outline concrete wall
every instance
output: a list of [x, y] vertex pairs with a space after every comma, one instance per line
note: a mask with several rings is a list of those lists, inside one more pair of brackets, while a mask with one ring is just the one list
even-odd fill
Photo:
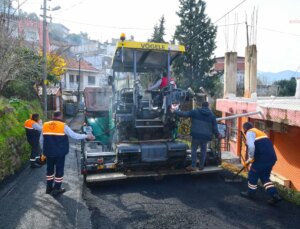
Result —
[[244, 87], [245, 91], [244, 93], [244, 97], [249, 98], [257, 97], [256, 96], [257, 76], [257, 52], [256, 45], [251, 45], [247, 47], [246, 46], [245, 55], [245, 70]]
[[237, 68], [237, 53], [235, 52], [229, 52], [225, 53], [224, 73], [224, 97], [235, 97], [236, 95], [236, 88]]
[[296, 79], [297, 81], [296, 90], [295, 94], [295, 98], [300, 99], [300, 77], [297, 77]]
[[277, 96], [279, 91], [279, 85], [257, 85], [257, 95], [260, 96]]

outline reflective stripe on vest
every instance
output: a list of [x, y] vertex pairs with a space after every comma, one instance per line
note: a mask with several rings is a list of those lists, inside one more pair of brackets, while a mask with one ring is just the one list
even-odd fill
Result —
[[64, 136], [65, 134], [64, 129], [65, 123], [64, 123], [60, 121], [50, 121], [45, 123], [44, 122], [43, 129], [43, 135], [49, 135]]
[[255, 133], [256, 135], [255, 141], [260, 140], [258, 139], [268, 138], [268, 136], [262, 131], [256, 128], [253, 128], [248, 130], [251, 131]]
[[37, 123], [37, 122], [31, 119], [29, 119], [25, 121], [24, 126], [26, 129], [33, 129], [33, 124]]

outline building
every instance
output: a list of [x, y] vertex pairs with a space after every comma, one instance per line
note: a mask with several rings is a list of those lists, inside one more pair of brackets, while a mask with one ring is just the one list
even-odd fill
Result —
[[[244, 79], [245, 71], [245, 58], [240, 56], [237, 56], [237, 77], [236, 81], [237, 85], [237, 88], [243, 88]], [[225, 67], [224, 66], [225, 57], [217, 57], [216, 59], [215, 57], [214, 71], [220, 72], [224, 72]]]
[[66, 62], [66, 71], [62, 78], [61, 84], [62, 88], [63, 94], [74, 95], [78, 95], [78, 90], [81, 98], [82, 98], [82, 94], [85, 87], [98, 87], [102, 85], [103, 85], [102, 79], [103, 77], [96, 68], [94, 68], [91, 64], [84, 60], [83, 59], [77, 60], [75, 58], [65, 57], [64, 58]]
[[[24, 19], [20, 19], [17, 23], [18, 23], [18, 36], [23, 37], [24, 39], [25, 45], [30, 47], [36, 50], [41, 50], [43, 46], [43, 22], [39, 20]], [[49, 52], [50, 50], [50, 45], [49, 41], [48, 28], [46, 28], [46, 51]]]
[[[252, 112], [257, 112], [257, 114], [249, 116], [232, 119], [225, 121], [229, 128], [229, 150], [238, 156], [246, 156], [241, 152], [245, 152], [245, 146], [242, 139], [242, 126], [244, 122], [251, 121], [254, 125], [256, 127], [266, 132], [272, 141], [277, 154], [278, 160], [273, 169], [272, 175], [272, 179], [284, 185], [296, 190], [300, 191], [300, 152], [298, 144], [300, 133], [300, 77], [297, 80], [297, 89], [295, 97], [269, 97], [245, 98], [237, 97], [218, 99], [216, 103], [216, 109], [221, 112], [223, 117]], [[254, 81], [250, 80], [249, 83]]]
[[[243, 95], [244, 87], [245, 67], [245, 57], [237, 56], [236, 65], [237, 65], [236, 70], [236, 82], [237, 96], [241, 96]], [[260, 96], [277, 96], [279, 93], [279, 86], [277, 85], [266, 85], [261, 79], [258, 81], [257, 88], [257, 95]], [[224, 72], [225, 68], [224, 66], [225, 64], [225, 57], [218, 57], [216, 58], [215, 59], [215, 63], [213, 69], [214, 71], [219, 72]]]
[[107, 85], [107, 79], [109, 74], [111, 74], [111, 67], [112, 59], [115, 49], [116, 44], [116, 40], [114, 39], [113, 38], [111, 43], [105, 42], [106, 43], [101, 43], [97, 41], [90, 41], [85, 43], [85, 44], [73, 46], [69, 49], [73, 54], [81, 56], [84, 60], [88, 62], [95, 68], [99, 70], [104, 77], [103, 80], [103, 85]]
[[[59, 87], [50, 86], [46, 88], [47, 96], [47, 107], [49, 111], [62, 111], [62, 96], [61, 91]], [[42, 87], [39, 87], [38, 89], [38, 93], [41, 98], [42, 96]]]

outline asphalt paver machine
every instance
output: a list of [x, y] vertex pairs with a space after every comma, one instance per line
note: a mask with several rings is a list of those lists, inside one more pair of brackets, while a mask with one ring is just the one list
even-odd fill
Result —
[[81, 172], [84, 176], [84, 181], [88, 183], [137, 177], [158, 176], [195, 173], [208, 173], [220, 171], [221, 155], [219, 149], [209, 150], [208, 163], [204, 170], [193, 172], [186, 171], [185, 167], [191, 163], [191, 159], [187, 144], [176, 139], [176, 134], [178, 119], [170, 110], [171, 104], [180, 104], [193, 98], [187, 90], [176, 88], [171, 83], [163, 90], [147, 91], [147, 85], [151, 76], [167, 71], [168, 75], [168, 82], [170, 82], [170, 72], [172, 62], [182, 54], [185, 50], [184, 46], [161, 43], [128, 41], [123, 39], [116, 43], [116, 48], [112, 63], [113, 74], [109, 78], [109, 87], [89, 88], [85, 90], [86, 122], [82, 129], [85, 133], [93, 133], [96, 137], [96, 141], [82, 141], [81, 148], [82, 153], [81, 164]]

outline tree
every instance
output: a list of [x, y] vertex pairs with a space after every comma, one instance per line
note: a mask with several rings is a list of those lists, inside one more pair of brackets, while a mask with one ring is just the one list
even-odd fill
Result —
[[41, 60], [40, 56], [36, 54], [33, 50], [27, 48], [19, 47], [15, 49], [16, 55], [15, 60], [18, 60], [18, 65], [14, 65], [12, 72], [11, 70], [12, 75], [8, 73], [7, 77], [1, 77], [3, 84], [1, 90], [1, 95], [2, 95], [8, 98], [12, 97], [16, 97], [24, 99], [28, 99], [28, 100], [36, 98], [37, 94], [37, 90], [36, 86], [40, 84], [41, 82], [42, 68], [41, 63], [40, 65]]
[[165, 28], [164, 26], [165, 20], [164, 16], [162, 16], [159, 21], [159, 27], [156, 23], [154, 27], [154, 33], [153, 31], [152, 38], [148, 41], [155, 42], [165, 43], [165, 41], [163, 37], [164, 37], [165, 33]]
[[212, 23], [210, 18], [205, 14], [206, 4], [204, 0], [179, 0], [180, 4], [180, 10], [176, 13], [180, 18], [180, 25], [177, 26], [175, 31], [174, 40], [179, 43], [185, 45], [186, 51], [182, 58], [177, 58], [174, 62], [173, 67], [173, 71], [176, 77], [177, 85], [184, 88], [191, 87], [194, 91], [198, 91], [200, 86], [210, 93], [214, 91], [216, 86], [215, 82], [218, 82], [217, 75], [212, 75], [210, 73], [214, 63], [213, 53], [216, 47], [215, 41], [216, 37], [216, 28]]
[[[10, 14], [11, 10], [10, 11], [11, 1], [3, 1], [0, 6], [3, 10], [0, 16], [0, 93], [1, 93], [6, 83], [16, 78], [20, 71], [23, 63], [22, 59], [22, 55], [20, 55], [21, 39], [17, 38], [12, 35], [14, 31], [13, 30], [13, 26], [10, 26], [11, 22], [12, 15]], [[7, 9], [4, 7], [8, 7]]]
[[75, 44], [73, 45], [78, 45], [85, 44], [88, 40], [89, 42], [88, 34], [83, 32], [80, 32], [80, 34], [75, 34], [73, 33], [68, 35], [66, 39], [69, 42]]
[[65, 60], [60, 56], [55, 53], [52, 52], [52, 53], [47, 54], [47, 70], [48, 68], [47, 80], [52, 83], [56, 84], [61, 81], [61, 75], [63, 75], [66, 70], [65, 68], [66, 64]]
[[276, 81], [275, 80], [274, 85], [279, 85], [279, 96], [294, 96], [296, 91], [296, 85], [297, 83], [295, 77], [293, 77], [289, 80], [282, 80]]

